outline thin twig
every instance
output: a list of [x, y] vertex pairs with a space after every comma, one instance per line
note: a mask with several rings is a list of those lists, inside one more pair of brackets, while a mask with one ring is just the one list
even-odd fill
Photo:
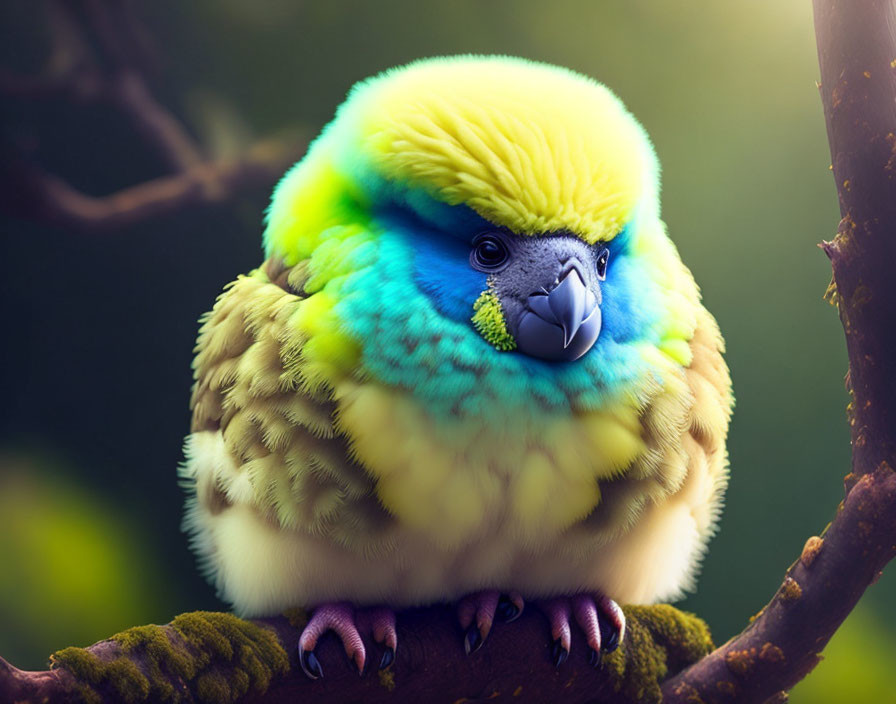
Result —
[[155, 100], [144, 81], [136, 71], [129, 69], [122, 69], [110, 79], [111, 96], [121, 110], [130, 116], [132, 122], [145, 141], [154, 147], [170, 167], [176, 171], [184, 171], [202, 162], [204, 158], [199, 147], [178, 120]]

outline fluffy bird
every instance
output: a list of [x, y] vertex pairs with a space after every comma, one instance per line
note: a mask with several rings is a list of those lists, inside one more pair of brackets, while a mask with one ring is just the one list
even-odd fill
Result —
[[266, 615], [299, 605], [313, 610], [299, 643], [301, 665], [312, 678], [324, 672], [313, 651], [322, 632], [336, 630], [355, 665], [364, 670], [366, 631], [385, 647], [381, 667], [392, 663], [397, 645], [394, 608], [456, 600], [468, 652], [482, 645], [496, 617], [512, 618], [534, 599], [550, 621], [558, 665], [569, 651], [571, 622], [583, 629], [595, 663], [624, 636], [624, 619], [616, 601], [646, 603], [677, 598], [693, 584], [696, 569], [717, 521], [727, 480], [726, 437], [733, 397], [720, 332], [660, 220], [658, 162], [644, 130], [606, 86], [570, 70], [513, 58], [468, 56], [420, 61], [359, 83], [305, 156], [278, 184], [266, 216], [264, 264], [228, 285], [203, 321], [196, 348], [192, 427], [181, 472], [189, 493], [185, 523], [200, 559], [220, 593], [242, 615]]

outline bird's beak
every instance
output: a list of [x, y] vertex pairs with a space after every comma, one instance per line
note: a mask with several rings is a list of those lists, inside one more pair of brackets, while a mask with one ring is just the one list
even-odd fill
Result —
[[555, 289], [548, 296], [548, 303], [551, 310], [564, 331], [564, 348], [568, 347], [583, 322], [588, 292], [581, 277], [575, 269], [571, 269], [566, 274]]
[[572, 361], [581, 357], [593, 346], [600, 332], [601, 318], [598, 295], [586, 285], [582, 264], [574, 258], [565, 262], [552, 289], [544, 289], [529, 296], [527, 310], [523, 313], [516, 336], [520, 351], [533, 356], [556, 361]]

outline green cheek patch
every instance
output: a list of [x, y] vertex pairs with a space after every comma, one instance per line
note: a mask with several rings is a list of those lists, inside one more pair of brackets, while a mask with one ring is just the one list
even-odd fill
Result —
[[516, 342], [507, 330], [500, 303], [495, 293], [490, 290], [485, 290], [474, 303], [474, 313], [471, 320], [474, 326], [484, 339], [500, 351], [510, 351], [516, 348]]

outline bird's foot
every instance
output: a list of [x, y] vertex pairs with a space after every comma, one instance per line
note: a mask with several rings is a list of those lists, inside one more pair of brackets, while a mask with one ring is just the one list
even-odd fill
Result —
[[522, 612], [524, 605], [523, 598], [517, 593], [503, 594], [497, 590], [484, 590], [466, 596], [459, 601], [457, 610], [459, 622], [465, 633], [464, 643], [465, 651], [469, 654], [479, 649], [485, 641], [490, 631], [496, 617], [508, 622], [515, 620]]
[[394, 660], [397, 646], [397, 636], [395, 626], [395, 615], [392, 610], [384, 607], [356, 609], [348, 602], [322, 604], [315, 609], [300, 638], [298, 647], [300, 664], [306, 675], [313, 679], [323, 677], [323, 671], [320, 663], [314, 652], [320, 637], [329, 630], [334, 631], [341, 640], [346, 653], [357, 669], [359, 674], [363, 674], [366, 658], [366, 651], [361, 635], [362, 630], [366, 635], [372, 635], [374, 641], [386, 647], [380, 663], [380, 669], [388, 668]]
[[570, 650], [571, 632], [570, 617], [572, 616], [585, 634], [590, 650], [590, 661], [593, 666], [599, 667], [603, 653], [610, 653], [617, 649], [624, 637], [625, 629], [625, 617], [620, 607], [611, 599], [602, 595], [579, 594], [571, 597], [560, 597], [551, 599], [541, 603], [540, 608], [549, 619], [553, 639], [552, 658], [555, 665], [559, 667], [567, 658]]

